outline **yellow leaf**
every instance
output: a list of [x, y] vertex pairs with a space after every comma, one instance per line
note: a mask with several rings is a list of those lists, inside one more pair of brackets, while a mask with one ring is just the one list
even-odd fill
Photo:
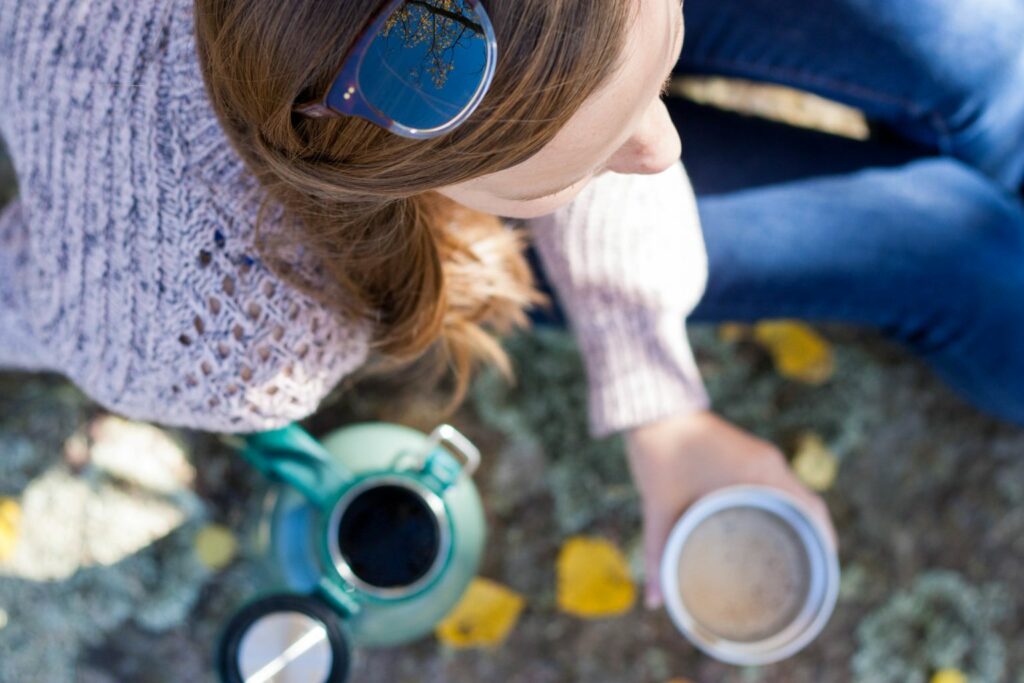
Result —
[[457, 605], [435, 628], [435, 635], [443, 643], [453, 648], [490, 647], [502, 643], [516, 623], [524, 604], [524, 599], [517, 593], [496, 582], [481, 578], [475, 578]]
[[209, 524], [200, 530], [195, 537], [194, 548], [199, 561], [205, 566], [214, 570], [218, 570], [228, 565], [235, 557], [237, 550], [237, 541], [231, 530], [221, 525]]
[[777, 321], [763, 321], [756, 324], [754, 333], [755, 339], [767, 349], [771, 355], [777, 371], [784, 377], [812, 384], [819, 384], [828, 380], [834, 371], [834, 362], [830, 344], [810, 327], [795, 321], [779, 320]]
[[749, 326], [741, 323], [721, 323], [718, 328], [718, 336], [721, 341], [729, 343], [734, 343], [739, 341], [746, 337], [749, 330]]
[[0, 562], [6, 561], [13, 555], [18, 537], [21, 517], [21, 509], [19, 503], [14, 498], [0, 498]]
[[817, 434], [809, 432], [802, 435], [792, 462], [793, 469], [799, 479], [810, 488], [817, 491], [824, 491], [829, 489], [834, 483], [838, 469], [838, 461], [835, 455], [825, 444]]
[[942, 669], [935, 673], [930, 680], [930, 683], [968, 683], [968, 678], [964, 673], [956, 669]]
[[560, 610], [578, 616], [592, 618], [621, 614], [631, 609], [636, 599], [636, 588], [631, 578], [627, 560], [613, 544], [603, 538], [575, 536], [568, 539], [562, 547], [557, 562], [557, 597]]

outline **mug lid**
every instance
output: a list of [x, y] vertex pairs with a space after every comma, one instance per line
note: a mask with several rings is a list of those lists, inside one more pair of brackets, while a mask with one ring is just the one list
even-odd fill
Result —
[[345, 683], [349, 680], [351, 664], [350, 646], [341, 626], [341, 619], [334, 610], [315, 597], [285, 593], [268, 596], [250, 604], [238, 612], [229, 623], [221, 640], [218, 657], [222, 681], [226, 683]]

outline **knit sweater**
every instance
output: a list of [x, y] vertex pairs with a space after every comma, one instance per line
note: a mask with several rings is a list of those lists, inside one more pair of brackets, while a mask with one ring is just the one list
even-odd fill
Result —
[[[307, 416], [339, 381], [366, 361], [373, 331], [367, 320], [342, 318], [274, 276], [257, 256], [252, 229], [263, 192], [227, 139], [205, 93], [193, 36], [193, 0], [0, 0], [0, 128], [18, 176], [19, 197], [0, 212], [0, 367], [62, 372], [104, 407], [132, 418], [205, 430], [239, 432], [270, 429]], [[701, 296], [706, 278], [706, 259], [692, 192], [681, 165], [654, 176], [601, 175], [569, 206], [528, 226], [580, 343], [589, 379], [591, 430], [598, 437], [673, 413], [707, 407], [708, 400], [685, 336], [684, 318]], [[312, 277], [313, 265], [297, 246], [292, 264]], [[266, 216], [267, 225], [283, 224], [280, 208]]]

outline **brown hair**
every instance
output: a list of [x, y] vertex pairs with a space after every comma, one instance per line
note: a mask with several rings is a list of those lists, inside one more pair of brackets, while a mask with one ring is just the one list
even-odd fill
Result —
[[[409, 140], [357, 118], [311, 119], [292, 113], [292, 103], [321, 97], [373, 8], [374, 2], [303, 0], [195, 0], [197, 47], [208, 95], [228, 137], [268, 194], [262, 209], [273, 199], [283, 207], [290, 226], [273, 239], [256, 227], [260, 253], [277, 274], [342, 314], [363, 316], [375, 321], [374, 346], [382, 358], [404, 363], [433, 349], [456, 370], [455, 402], [465, 393], [471, 369], [480, 361], [491, 361], [508, 373], [507, 359], [490, 332], [504, 333], [526, 322], [523, 307], [540, 300], [523, 256], [521, 238], [492, 217], [468, 210], [430, 190], [507, 168], [537, 153], [618, 65], [630, 13], [625, 0], [486, 0], [485, 5], [495, 27], [499, 54], [494, 80], [481, 105], [466, 123], [447, 135], [429, 140]], [[315, 253], [329, 287], [317, 286], [290, 266], [277, 249], [287, 240]]]

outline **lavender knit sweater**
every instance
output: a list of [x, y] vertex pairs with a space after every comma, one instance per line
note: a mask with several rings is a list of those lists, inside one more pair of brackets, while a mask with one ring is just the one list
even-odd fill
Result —
[[[20, 197], [0, 212], [0, 367], [62, 372], [103, 406], [133, 418], [214, 431], [249, 431], [273, 428], [309, 415], [339, 380], [365, 362], [371, 330], [364, 320], [341, 320], [275, 277], [257, 258], [251, 231], [262, 192], [226, 139], [205, 94], [193, 36], [192, 0], [0, 0], [0, 133], [8, 145], [19, 181]], [[681, 165], [654, 176], [603, 175], [569, 207], [531, 223], [535, 241], [579, 339], [588, 371], [592, 432], [600, 436], [670, 414], [708, 406], [708, 400], [685, 337], [684, 319], [703, 293], [707, 264], [692, 193]], [[297, 247], [293, 262], [310, 273], [311, 265]]]

